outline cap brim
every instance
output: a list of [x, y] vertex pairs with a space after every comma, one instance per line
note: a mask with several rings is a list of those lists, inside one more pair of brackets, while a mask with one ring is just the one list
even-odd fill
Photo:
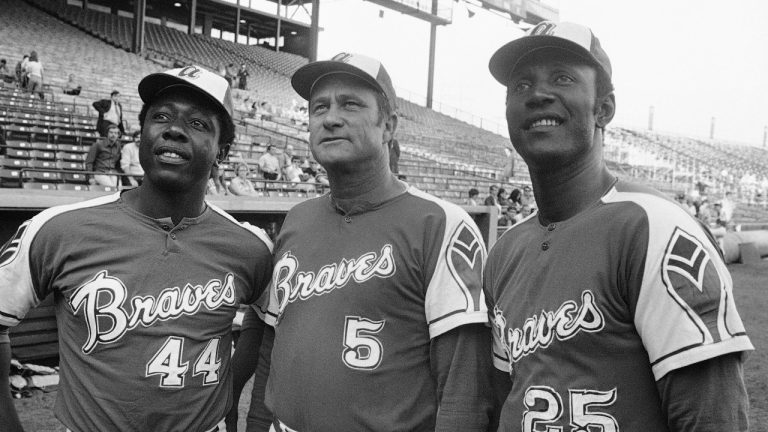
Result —
[[337, 73], [346, 73], [357, 77], [364, 81], [380, 92], [386, 94], [379, 83], [371, 76], [362, 70], [349, 64], [337, 61], [319, 61], [304, 65], [295, 72], [291, 79], [291, 84], [295, 91], [303, 98], [308, 101], [310, 100], [311, 92], [313, 86], [317, 80], [326, 75]]
[[545, 35], [538, 35], [534, 36], [526, 36], [512, 41], [499, 48], [492, 56], [489, 62], [489, 69], [494, 78], [505, 87], [508, 83], [508, 79], [511, 72], [517, 64], [524, 56], [533, 51], [546, 48], [561, 49], [569, 51], [583, 58], [596, 66], [602, 71], [602, 67], [585, 48], [578, 44], [560, 37]]
[[232, 116], [223, 104], [214, 97], [202, 89], [183, 79], [164, 73], [155, 73], [146, 76], [140, 82], [138, 86], [139, 95], [143, 102], [148, 104], [152, 102], [157, 95], [163, 90], [172, 86], [184, 86], [200, 94], [212, 102], [216, 109], [220, 110], [229, 116], [232, 121]]

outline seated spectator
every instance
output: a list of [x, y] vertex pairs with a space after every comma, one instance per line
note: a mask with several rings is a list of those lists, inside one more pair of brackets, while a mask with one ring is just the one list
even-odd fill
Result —
[[522, 193], [519, 188], [515, 188], [510, 192], [508, 201], [508, 206], [514, 206], [516, 210], [518, 210], [522, 207], [522, 203], [521, 196], [522, 198]]
[[509, 203], [508, 198], [508, 196], [505, 189], [504, 188], [500, 188], [497, 194], [497, 200], [499, 204], [503, 207], [507, 207]]
[[267, 151], [259, 158], [257, 162], [262, 173], [264, 179], [269, 180], [278, 180], [280, 177], [280, 161], [277, 154], [278, 150], [274, 145], [270, 144], [267, 148]]
[[255, 196], [256, 192], [252, 182], [248, 179], [250, 172], [248, 166], [245, 164], [238, 164], [235, 172], [236, 176], [230, 180], [229, 192], [237, 196]]
[[268, 101], [262, 101], [259, 105], [257, 110], [257, 114], [261, 117], [262, 120], [270, 121], [273, 119], [274, 109]]
[[25, 68], [28, 81], [27, 87], [30, 93], [37, 93], [40, 99], [44, 100], [43, 86], [44, 82], [43, 67], [42, 63], [38, 59], [37, 51], [32, 51]]
[[533, 209], [531, 205], [527, 204], [523, 204], [523, 205], [520, 210], [513, 218], [516, 224], [517, 223], [518, 223], [529, 216], [530, 216], [533, 211]]
[[317, 175], [315, 177], [315, 181], [318, 185], [319, 184], [326, 186], [329, 186], [329, 182], [326, 170], [321, 166], [319, 166]]
[[523, 206], [527, 204], [531, 206], [534, 210], [536, 207], [535, 197], [534, 197], [531, 186], [525, 185], [523, 188], [523, 192], [521, 198], [521, 202]]
[[116, 125], [113, 124], [108, 127], [106, 138], [101, 138], [91, 145], [90, 149], [85, 162], [86, 170], [104, 174], [94, 174], [89, 180], [89, 184], [96, 184], [113, 187], [117, 188], [119, 179], [118, 172], [119, 161], [121, 154], [120, 131]]
[[480, 205], [478, 201], [479, 199], [479, 191], [475, 188], [471, 188], [468, 192], [468, 197], [465, 203], [467, 205], [472, 206], [476, 206]]
[[228, 195], [227, 187], [224, 187], [223, 176], [224, 172], [220, 169], [218, 164], [216, 164], [212, 167], [207, 184], [206, 195]]
[[285, 167], [283, 171], [285, 180], [298, 183], [301, 182], [305, 182], [309, 179], [309, 175], [305, 174], [303, 170], [300, 167], [300, 163], [301, 161], [299, 156], [294, 155], [291, 159], [291, 162], [289, 166]]
[[79, 96], [82, 89], [82, 86], [77, 83], [75, 79], [75, 74], [69, 74], [68, 80], [64, 87], [63, 92], [68, 95]]
[[5, 82], [7, 83], [11, 83], [14, 81], [14, 77], [12, 73], [10, 71], [7, 66], [7, 60], [5, 59], [0, 59], [0, 79]]
[[[135, 131], [132, 135], [132, 141], [124, 144], [121, 151], [120, 164], [122, 171], [127, 176], [124, 176], [124, 185], [134, 187], [141, 185], [144, 175], [144, 171], [140, 163], [139, 154], [140, 131]], [[125, 184], [126, 180], [128, 184]]]
[[505, 209], [498, 221], [498, 226], [505, 226], [509, 227], [513, 226], [517, 222], [516, 219], [517, 213], [516, 209], [512, 206]]

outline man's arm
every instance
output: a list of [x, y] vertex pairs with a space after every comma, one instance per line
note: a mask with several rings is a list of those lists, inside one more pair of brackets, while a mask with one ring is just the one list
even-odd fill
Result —
[[93, 101], [92, 107], [98, 112], [103, 114], [109, 110], [109, 105], [108, 107], [109, 100], [98, 100], [94, 102]]
[[95, 141], [91, 146], [85, 161], [85, 166], [87, 171], [93, 171], [93, 167], [96, 157], [98, 151], [99, 141]]
[[4, 326], [0, 326], [0, 430], [11, 432], [19, 432], [23, 431], [11, 396], [9, 378], [11, 354], [10, 341], [8, 335], [8, 328]]
[[240, 334], [237, 343], [236, 349], [232, 357], [233, 383], [233, 404], [226, 418], [226, 422], [227, 430], [237, 431], [238, 409], [239, 401], [243, 388], [254, 372], [258, 364], [259, 352], [264, 331], [265, 323], [261, 320], [253, 309], [249, 307], [244, 316]]
[[454, 329], [433, 339], [430, 349], [430, 359], [432, 372], [437, 384], [438, 411], [435, 432], [455, 431], [478, 432], [487, 430], [493, 416], [494, 395], [492, 391], [492, 374], [493, 368], [490, 355], [492, 336], [488, 327], [483, 324], [467, 324]]
[[662, 407], [667, 414], [669, 429], [674, 432], [695, 432], [748, 431], [748, 415], [749, 401], [743, 377], [743, 353], [731, 353], [671, 371], [656, 383], [662, 402]]

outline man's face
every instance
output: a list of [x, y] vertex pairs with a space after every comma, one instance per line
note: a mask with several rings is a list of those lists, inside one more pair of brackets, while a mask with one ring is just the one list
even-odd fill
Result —
[[334, 167], [347, 167], [376, 164], [388, 165], [388, 154], [387, 145], [396, 127], [396, 116], [380, 122], [375, 90], [363, 82], [348, 75], [334, 74], [321, 79], [313, 88], [309, 106], [310, 148], [316, 160], [327, 169]]
[[530, 215], [532, 211], [531, 206], [527, 205], [523, 205], [521, 209], [520, 214], [524, 217], [526, 217]]
[[562, 50], [550, 50], [544, 49], [524, 57], [512, 72], [507, 85], [508, 89], [506, 114], [511, 142], [520, 155], [529, 163], [540, 166], [563, 165], [571, 163], [575, 157], [593, 148], [593, 138], [597, 124], [596, 105], [596, 70], [579, 57]]
[[526, 197], [530, 198], [533, 194], [531, 189], [529, 188], [524, 188], [523, 191], [523, 195]]
[[119, 129], [117, 128], [111, 127], [113, 128], [108, 129], [107, 136], [108, 142], [113, 143], [117, 141], [119, 137]]
[[490, 195], [492, 195], [494, 196], [498, 194], [498, 187], [494, 186], [491, 186], [489, 190]]
[[148, 110], [142, 131], [140, 147], [140, 162], [145, 171], [145, 180], [163, 189], [175, 191], [186, 191], [192, 186], [206, 183], [219, 151], [219, 141], [221, 126], [213, 110], [209, 109], [210, 102], [201, 95], [184, 88], [176, 88], [163, 93], [157, 97]]
[[120, 94], [114, 94], [116, 95], [112, 95], [112, 100], [115, 102], [120, 102]]

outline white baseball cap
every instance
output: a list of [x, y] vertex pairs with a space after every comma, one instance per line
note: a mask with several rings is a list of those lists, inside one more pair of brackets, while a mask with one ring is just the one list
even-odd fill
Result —
[[489, 69], [494, 78], [504, 86], [508, 85], [508, 79], [510, 74], [524, 56], [534, 51], [550, 48], [562, 49], [573, 53], [595, 65], [611, 82], [612, 70], [609, 58], [601, 46], [599, 41], [588, 27], [576, 23], [543, 21], [527, 31], [525, 35], [506, 44], [497, 50], [490, 59]]
[[231, 122], [233, 111], [233, 106], [229, 84], [224, 78], [199, 66], [193, 65], [148, 75], [142, 79], [138, 86], [139, 95], [144, 103], [151, 103], [157, 94], [172, 86], [185, 86], [197, 91], [210, 99], [218, 110], [223, 110]]
[[392, 109], [396, 109], [396, 94], [389, 75], [381, 62], [373, 58], [359, 54], [339, 53], [329, 60], [325, 61], [318, 61], [307, 64], [298, 69], [291, 78], [291, 83], [296, 92], [303, 98], [309, 101], [312, 89], [316, 82], [327, 75], [345, 73], [358, 77], [386, 96]]

